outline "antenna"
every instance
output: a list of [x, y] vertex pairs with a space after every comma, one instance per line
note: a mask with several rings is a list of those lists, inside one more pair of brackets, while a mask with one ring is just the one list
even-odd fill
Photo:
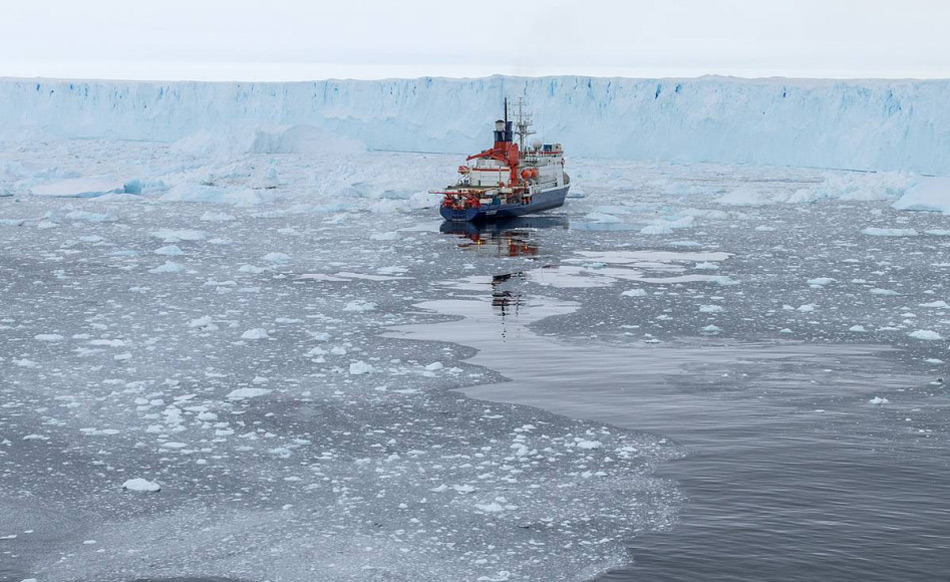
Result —
[[518, 113], [516, 126], [519, 139], [519, 151], [525, 151], [525, 139], [529, 136], [535, 134], [536, 132], [530, 130], [531, 124], [531, 115], [524, 112], [524, 98], [519, 96], [518, 105]]

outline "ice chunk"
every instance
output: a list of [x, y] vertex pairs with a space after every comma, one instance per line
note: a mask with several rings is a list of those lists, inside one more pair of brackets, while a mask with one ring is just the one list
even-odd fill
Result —
[[227, 222], [231, 221], [236, 220], [235, 216], [224, 212], [213, 212], [209, 211], [204, 213], [200, 216], [199, 220], [206, 222]]
[[122, 488], [129, 491], [138, 492], [158, 492], [162, 489], [159, 484], [142, 478], [135, 478], [126, 481], [123, 483]]
[[291, 257], [285, 253], [277, 252], [272, 252], [264, 255], [263, 260], [270, 263], [275, 264], [283, 264], [291, 262]]
[[118, 217], [114, 214], [110, 212], [104, 213], [97, 213], [79, 210], [68, 212], [64, 217], [65, 219], [76, 222], [114, 222], [118, 221]]
[[87, 177], [59, 180], [30, 187], [30, 192], [33, 196], [79, 198], [89, 198], [102, 196], [111, 193], [126, 193], [124, 181], [108, 177]]
[[818, 278], [809, 279], [807, 282], [810, 286], [819, 287], [825, 286], [835, 282], [835, 279], [826, 277], [820, 277]]
[[152, 237], [157, 238], [167, 243], [176, 243], [184, 241], [197, 241], [206, 239], [207, 233], [203, 231], [182, 229], [178, 230], [170, 229], [162, 229], [151, 233]]
[[350, 363], [349, 369], [349, 373], [353, 375], [359, 375], [371, 373], [375, 371], [373, 367], [369, 364], [362, 361]]
[[901, 198], [892, 204], [894, 208], [900, 210], [939, 212], [945, 214], [950, 214], [950, 178], [942, 177], [922, 177], [917, 179], [916, 183], [912, 184]]
[[207, 315], [192, 320], [188, 322], [188, 327], [195, 328], [206, 328], [213, 327], [212, 317]]
[[256, 340], [265, 339], [269, 338], [269, 334], [265, 329], [261, 328], [254, 328], [246, 331], [241, 335], [241, 339], [250, 340]]
[[158, 274], [163, 273], [178, 273], [184, 271], [185, 267], [178, 263], [171, 261], [166, 261], [163, 265], [149, 270], [150, 273], [154, 273]]
[[888, 229], [884, 228], [868, 227], [861, 231], [864, 235], [887, 237], [913, 237], [918, 236], [918, 232], [914, 229]]
[[254, 398], [266, 395], [272, 392], [272, 389], [258, 388], [240, 388], [232, 391], [226, 395], [226, 399], [238, 401]]
[[920, 329], [922, 330], [917, 330], [908, 334], [908, 336], [915, 339], [933, 341], [938, 340], [942, 340], [943, 338], [940, 334], [932, 330], [924, 330]]
[[176, 245], [168, 245], [159, 248], [154, 251], [155, 254], [167, 256], [178, 256], [185, 255], [181, 248]]

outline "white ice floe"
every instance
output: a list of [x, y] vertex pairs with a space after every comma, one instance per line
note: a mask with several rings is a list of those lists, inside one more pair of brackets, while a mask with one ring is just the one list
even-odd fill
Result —
[[126, 193], [126, 186], [124, 181], [116, 178], [98, 176], [100, 177], [80, 177], [63, 179], [36, 185], [29, 188], [30, 194], [34, 196], [69, 198], [90, 198], [102, 196], [111, 193]]
[[826, 277], [820, 277], [818, 278], [809, 279], [807, 282], [810, 286], [817, 287], [826, 286], [836, 281], [835, 279]]
[[198, 241], [203, 240], [207, 237], [207, 233], [199, 230], [181, 229], [162, 229], [149, 233], [152, 237], [157, 238], [167, 243], [176, 243], [184, 241]]
[[250, 340], [258, 340], [270, 338], [266, 329], [260, 328], [253, 328], [246, 331], [241, 335], [241, 339]]
[[161, 491], [161, 486], [156, 482], [151, 481], [141, 478], [134, 478], [123, 483], [122, 488], [129, 491], [138, 492], [147, 492], [149, 493]]
[[950, 215], [950, 178], [942, 177], [920, 177], [909, 187], [904, 195], [893, 204], [894, 208], [900, 210], [937, 212]]
[[64, 336], [59, 334], [38, 334], [34, 337], [37, 341], [54, 342], [58, 342], [64, 340]]
[[97, 213], [79, 210], [68, 212], [63, 219], [75, 222], [117, 222], [118, 218], [116, 215], [110, 212], [102, 213]]
[[869, 227], [860, 231], [865, 235], [885, 237], [916, 237], [919, 233], [914, 229], [901, 229], [885, 228]]
[[153, 250], [154, 254], [168, 256], [178, 256], [185, 255], [181, 248], [176, 245], [168, 245], [159, 248], [154, 251]]
[[187, 327], [194, 328], [199, 328], [206, 329], [214, 326], [213, 321], [211, 316], [207, 315], [201, 317], [190, 320]]
[[291, 262], [291, 257], [285, 253], [277, 252], [272, 252], [263, 256], [263, 260], [270, 263], [275, 264], [285, 264]]
[[580, 440], [576, 442], [576, 446], [581, 449], [590, 450], [602, 448], [603, 444], [599, 441], [593, 440]]
[[915, 331], [908, 334], [908, 336], [915, 339], [933, 341], [940, 340], [944, 339], [940, 334], [932, 330], [925, 330], [921, 329]]
[[349, 365], [349, 373], [353, 375], [361, 375], [371, 373], [375, 371], [373, 367], [369, 364], [362, 361], [357, 361], [359, 362], [354, 362]]
[[631, 297], [644, 297], [648, 295], [647, 291], [643, 289], [633, 289], [631, 290], [626, 290], [621, 293], [622, 296]]
[[240, 388], [232, 391], [226, 395], [226, 399], [238, 401], [263, 396], [271, 393], [272, 389], [258, 388]]
[[886, 398], [877, 396], [869, 400], [869, 403], [877, 405], [886, 404], [890, 401]]
[[171, 261], [166, 261], [163, 265], [149, 270], [150, 273], [160, 274], [163, 273], [177, 273], [181, 272], [185, 270], [184, 266], [178, 263]]
[[231, 221], [236, 220], [236, 217], [230, 214], [223, 212], [217, 212], [207, 211], [200, 216], [198, 220], [205, 222], [216, 222], [218, 223]]
[[342, 311], [362, 312], [375, 310], [376, 307], [375, 303], [362, 300], [349, 301], [344, 307]]
[[265, 203], [265, 197], [261, 192], [247, 187], [224, 187], [202, 184], [181, 184], [175, 186], [158, 198], [163, 202], [179, 202], [223, 204], [241, 207], [252, 207]]

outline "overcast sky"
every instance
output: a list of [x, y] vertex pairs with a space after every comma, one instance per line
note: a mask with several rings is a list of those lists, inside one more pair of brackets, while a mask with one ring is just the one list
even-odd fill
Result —
[[450, 0], [1, 0], [0, 11], [0, 76], [88, 77], [142, 79], [273, 80], [439, 76], [470, 77], [496, 73], [530, 75], [559, 74], [647, 76], [693, 76], [715, 74], [746, 76], [839, 77], [950, 77], [950, 2], [931, 0], [544, 0], [533, 2], [457, 2]]

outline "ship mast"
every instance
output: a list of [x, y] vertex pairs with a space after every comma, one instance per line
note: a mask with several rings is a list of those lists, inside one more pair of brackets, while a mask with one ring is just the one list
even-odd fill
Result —
[[516, 126], [517, 128], [516, 132], [519, 137], [519, 150], [523, 152], [525, 151], [525, 138], [536, 133], [536, 132], [530, 130], [531, 122], [531, 115], [524, 112], [524, 98], [520, 97], [518, 101], [518, 110]]

